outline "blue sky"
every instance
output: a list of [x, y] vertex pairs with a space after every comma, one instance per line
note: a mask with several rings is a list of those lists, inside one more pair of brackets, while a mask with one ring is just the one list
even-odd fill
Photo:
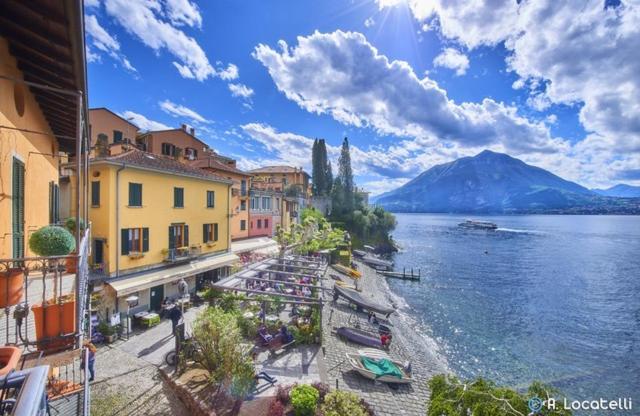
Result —
[[281, 163], [309, 167], [311, 142], [315, 137], [327, 139], [330, 156], [336, 160], [342, 137], [349, 136], [357, 183], [376, 193], [395, 188], [433, 165], [477, 153], [486, 148], [503, 151], [588, 186], [608, 186], [619, 182], [640, 183], [640, 62], [635, 49], [640, 42], [640, 12], [637, 5], [596, 1], [484, 1], [476, 0], [265, 1], [120, 0], [85, 0], [91, 107], [106, 106], [147, 130], [193, 124], [198, 136], [219, 152], [236, 158], [244, 168]]

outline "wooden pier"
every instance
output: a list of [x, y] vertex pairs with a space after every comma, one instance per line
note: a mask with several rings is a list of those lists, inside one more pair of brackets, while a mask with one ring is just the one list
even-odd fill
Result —
[[402, 279], [407, 280], [420, 280], [421, 276], [421, 272], [419, 268], [417, 272], [418, 273], [414, 273], [414, 269], [412, 267], [409, 272], [404, 267], [402, 272], [384, 271], [380, 270], [376, 271], [386, 277]]

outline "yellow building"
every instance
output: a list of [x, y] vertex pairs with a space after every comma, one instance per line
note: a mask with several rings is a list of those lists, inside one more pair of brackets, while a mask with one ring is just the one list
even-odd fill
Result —
[[179, 162], [173, 158], [156, 155], [132, 148], [118, 155], [93, 159], [90, 171], [91, 188], [90, 203], [90, 218], [92, 222], [93, 243], [92, 264], [94, 278], [104, 281], [103, 309], [105, 314], [127, 311], [126, 297], [138, 296], [136, 310], [159, 310], [164, 297], [174, 298], [178, 296], [177, 282], [184, 278], [192, 292], [207, 279], [213, 280], [227, 274], [229, 265], [236, 261], [237, 257], [230, 253], [230, 222], [229, 213], [231, 181]]
[[249, 237], [249, 190], [251, 182], [251, 175], [237, 168], [235, 160], [215, 154], [209, 154], [208, 157], [199, 159], [191, 162], [191, 166], [196, 167], [226, 178], [232, 181], [231, 208], [231, 240], [237, 240], [245, 239]]

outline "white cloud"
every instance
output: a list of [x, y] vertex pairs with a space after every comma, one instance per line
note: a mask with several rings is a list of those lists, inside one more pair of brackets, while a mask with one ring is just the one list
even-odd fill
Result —
[[232, 96], [237, 97], [245, 98], [250, 98], [254, 93], [253, 89], [250, 88], [243, 84], [237, 83], [231, 83], [227, 85], [229, 86], [228, 87], [231, 92]]
[[228, 81], [237, 79], [239, 76], [239, 71], [238, 67], [234, 64], [229, 63], [226, 69], [218, 69], [218, 76], [222, 79]]
[[100, 0], [84, 0], [84, 4], [85, 8], [96, 8], [100, 6]]
[[168, 114], [174, 117], [182, 118], [186, 118], [194, 122], [199, 123], [211, 123], [211, 121], [207, 119], [195, 111], [185, 106], [171, 102], [170, 100], [164, 100], [159, 103], [161, 109]]
[[449, 99], [446, 92], [434, 81], [426, 77], [420, 79], [406, 61], [390, 61], [382, 55], [359, 33], [337, 31], [329, 34], [315, 33], [306, 37], [298, 37], [298, 46], [290, 48], [283, 40], [279, 42], [280, 52], [262, 43], [256, 47], [253, 56], [265, 65], [279, 90], [305, 110], [313, 113], [328, 114], [341, 123], [358, 127], [373, 127], [378, 133], [418, 139], [424, 144], [433, 144], [438, 140], [462, 144], [468, 147], [500, 144], [515, 152], [553, 152], [566, 146], [562, 140], [552, 138], [546, 125], [542, 122], [531, 121], [517, 114], [517, 108], [487, 98], [479, 103], [466, 102], [458, 104]]
[[165, 0], [166, 12], [168, 17], [172, 23], [177, 26], [187, 25], [187, 26], [200, 28], [202, 25], [202, 18], [200, 14], [198, 5], [188, 0]]
[[364, 21], [364, 26], [368, 28], [373, 26], [375, 25], [375, 21], [371, 16]]
[[144, 115], [128, 110], [120, 114], [124, 118], [130, 121], [144, 131], [148, 131], [167, 130], [172, 128], [162, 123], [148, 119]]
[[469, 60], [466, 55], [456, 49], [452, 48], [445, 48], [433, 61], [434, 66], [446, 67], [450, 69], [455, 70], [456, 75], [460, 76], [465, 74], [469, 66]]
[[[210, 63], [204, 51], [193, 37], [188, 36], [181, 30], [173, 26], [170, 22], [162, 20], [163, 12], [160, 3], [154, 1], [136, 0], [104, 0], [107, 13], [112, 17], [128, 32], [136, 37], [147, 46], [157, 52], [165, 49], [179, 61], [173, 63], [181, 75], [203, 81], [210, 77], [216, 76], [216, 72]], [[186, 12], [182, 15], [174, 14], [172, 19], [178, 19], [185, 24], [197, 24], [197, 18], [193, 15]]]
[[120, 44], [116, 38], [107, 32], [99, 23], [95, 15], [85, 15], [85, 27], [94, 49], [90, 49], [87, 44], [87, 58], [88, 62], [100, 62], [100, 55], [95, 51], [96, 49], [107, 54], [117, 61], [127, 70], [135, 74], [137, 71], [130, 62], [120, 51]]

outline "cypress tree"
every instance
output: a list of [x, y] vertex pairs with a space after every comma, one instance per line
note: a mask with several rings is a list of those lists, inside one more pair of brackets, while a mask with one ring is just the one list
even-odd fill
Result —
[[345, 137], [342, 146], [341, 153], [339, 159], [339, 177], [341, 185], [342, 201], [342, 205], [344, 212], [351, 212], [354, 207], [354, 193], [353, 174], [351, 165], [350, 152], [348, 138]]
[[324, 170], [322, 166], [321, 154], [320, 149], [320, 143], [318, 139], [315, 139], [313, 144], [312, 151], [312, 189], [313, 195], [321, 195], [324, 190], [324, 179], [323, 181]]

